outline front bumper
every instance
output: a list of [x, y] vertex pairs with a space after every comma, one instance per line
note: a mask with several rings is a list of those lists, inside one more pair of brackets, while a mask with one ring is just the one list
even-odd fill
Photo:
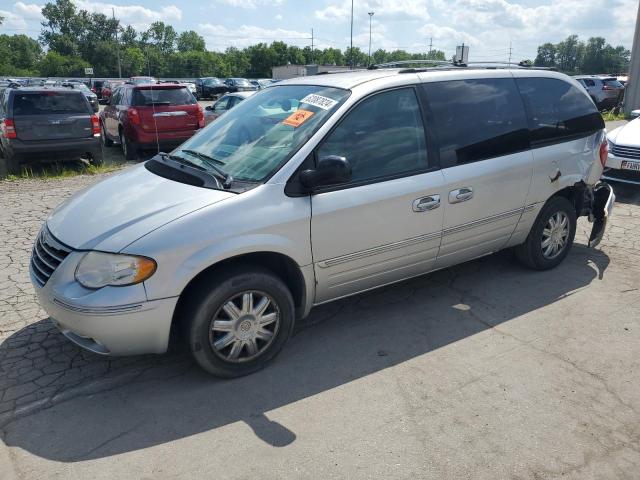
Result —
[[622, 162], [627, 161], [640, 163], [640, 159], [620, 157], [614, 154], [610, 150], [605, 169], [601, 179], [624, 183], [640, 185], [640, 171], [629, 170], [627, 169], [622, 169]]
[[127, 287], [107, 287], [97, 290], [89, 290], [84, 288], [75, 281], [74, 276], [75, 269], [84, 252], [71, 252], [55, 270], [42, 288], [36, 280], [30, 266], [31, 278], [39, 303], [62, 333], [73, 342], [86, 349], [98, 354], [118, 356], [165, 352], [168, 346], [171, 324], [178, 297], [147, 301], [143, 283]]

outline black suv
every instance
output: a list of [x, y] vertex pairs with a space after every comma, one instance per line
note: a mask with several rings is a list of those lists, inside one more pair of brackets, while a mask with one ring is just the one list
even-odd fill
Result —
[[82, 91], [63, 88], [28, 87], [19, 89], [7, 89], [0, 102], [0, 177], [20, 172], [21, 165], [45, 161], [74, 160], [84, 157], [97, 166], [102, 163], [103, 157], [101, 144], [99, 120]]
[[214, 77], [204, 77], [196, 79], [196, 95], [197, 99], [208, 98], [216, 98], [223, 94], [227, 93], [228, 89], [228, 86], [218, 78]]

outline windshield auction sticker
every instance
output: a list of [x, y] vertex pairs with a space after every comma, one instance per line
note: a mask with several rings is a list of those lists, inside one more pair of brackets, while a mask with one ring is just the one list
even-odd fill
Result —
[[334, 107], [338, 102], [330, 98], [315, 94], [309, 94], [300, 101], [300, 103], [308, 104], [322, 109], [324, 110], [328, 110]]
[[292, 114], [281, 123], [295, 128], [301, 125], [314, 115], [314, 112], [306, 110], [299, 109]]

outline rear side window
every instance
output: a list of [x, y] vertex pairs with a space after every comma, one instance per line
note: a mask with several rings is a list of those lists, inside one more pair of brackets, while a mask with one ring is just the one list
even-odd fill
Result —
[[606, 86], [619, 89], [619, 88], [623, 88], [623, 85], [616, 79], [607, 79], [602, 82], [606, 85]]
[[83, 94], [79, 92], [75, 93], [57, 92], [48, 91], [50, 92], [26, 93], [15, 94], [13, 101], [13, 114], [17, 115], [64, 114], [71, 114], [78, 113], [85, 114], [89, 112], [89, 107]]
[[604, 123], [594, 104], [584, 92], [568, 82], [550, 78], [518, 78], [517, 83], [523, 98], [529, 119], [530, 134], [532, 146], [537, 147], [582, 137], [604, 128]]
[[593, 80], [589, 79], [582, 79], [582, 81], [586, 86], [591, 87], [595, 86], [595, 82]]
[[469, 163], [522, 151], [529, 148], [527, 125], [524, 108], [513, 79], [472, 79], [452, 81], [427, 83], [423, 86], [426, 92], [433, 119], [433, 129], [436, 133], [439, 145], [440, 163], [443, 168]]
[[317, 151], [318, 158], [334, 155], [345, 156], [352, 166], [352, 181], [357, 183], [371, 180], [381, 177], [398, 176], [427, 169], [427, 149], [420, 108], [413, 87], [380, 93], [366, 99], [356, 106], [329, 135]]
[[196, 100], [192, 93], [186, 88], [171, 88], [169, 89], [138, 89], [134, 90], [132, 102], [132, 106], [159, 105], [171, 106], [178, 105], [188, 105], [195, 104]]

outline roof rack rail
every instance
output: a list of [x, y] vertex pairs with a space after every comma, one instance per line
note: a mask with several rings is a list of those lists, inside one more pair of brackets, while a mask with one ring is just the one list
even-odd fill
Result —
[[[465, 63], [458, 61], [426, 60], [402, 60], [404, 61], [389, 62], [370, 66], [368, 69], [389, 68], [412, 65], [421, 65], [439, 67], [456, 67], [483, 66], [486, 68], [525, 68], [529, 69], [533, 68], [541, 70], [555, 70], [555, 68], [549, 67], [536, 67], [530, 62], [523, 61], [519, 62], [482, 61], [467, 62]], [[402, 72], [407, 72], [416, 71], [415, 69], [407, 69]]]
[[438, 60], [403, 60], [401, 61], [396, 61], [372, 65], [368, 67], [369, 69], [390, 68], [407, 65], [422, 65], [445, 66], [464, 66], [464, 64], [457, 62]]

